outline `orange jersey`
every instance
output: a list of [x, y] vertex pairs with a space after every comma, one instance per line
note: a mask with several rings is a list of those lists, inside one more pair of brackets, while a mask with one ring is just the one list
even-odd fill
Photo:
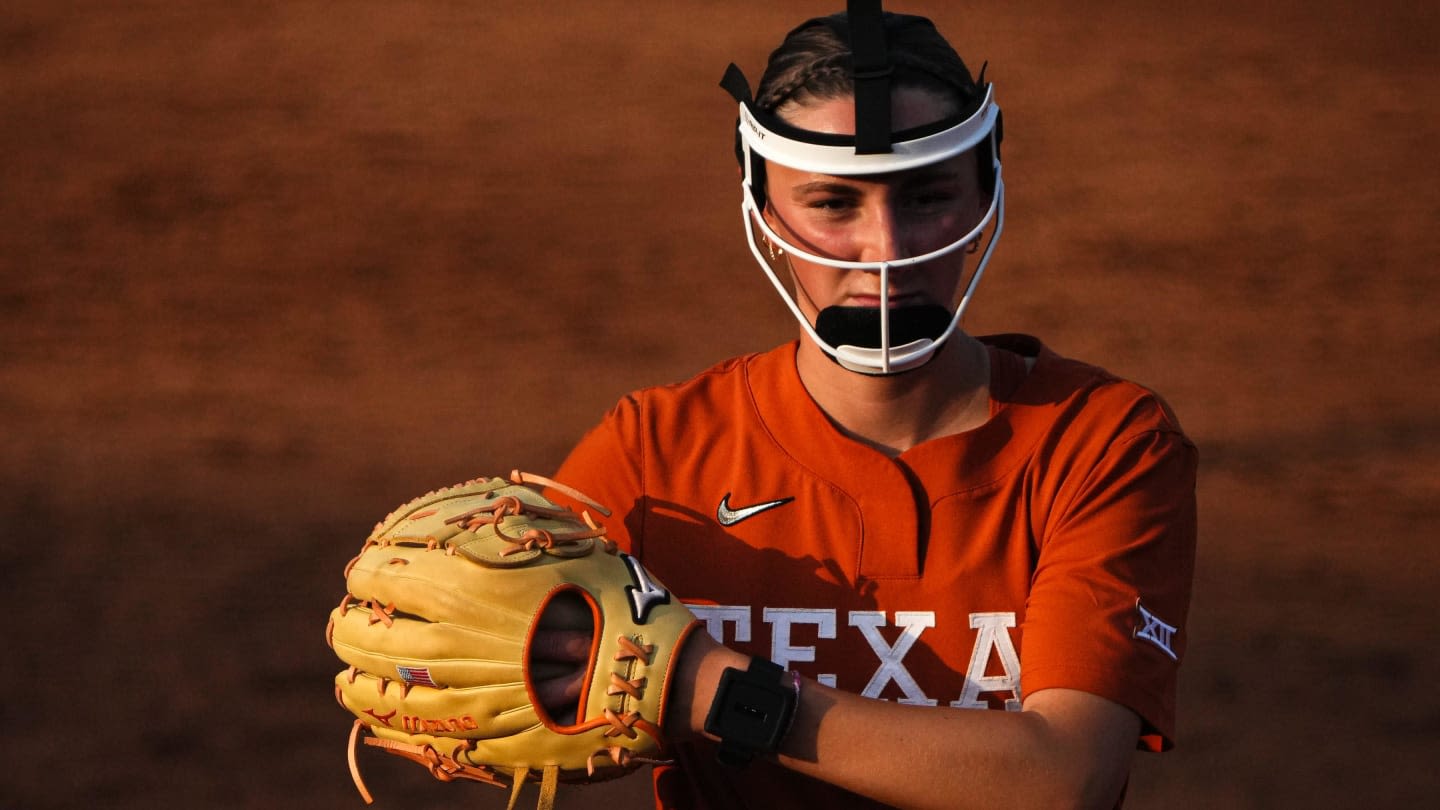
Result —
[[[914, 705], [1018, 710], [1024, 696], [1053, 686], [1083, 690], [1129, 707], [1143, 719], [1141, 747], [1158, 752], [1172, 745], [1177, 667], [1184, 652], [1196, 537], [1196, 450], [1157, 395], [1095, 367], [1060, 357], [1029, 336], [984, 337], [991, 355], [991, 419], [975, 430], [922, 443], [893, 459], [841, 434], [809, 397], [795, 369], [796, 343], [721, 363], [687, 382], [629, 394], [575, 449], [555, 477], [614, 509], [609, 532], [693, 608], [720, 642], [847, 691]], [[712, 750], [703, 745], [681, 751], [679, 766], [656, 774], [661, 804], [668, 807], [819, 807], [837, 801], [830, 788], [760, 760], [740, 772], [715, 763]], [[1037, 358], [1027, 374], [1023, 355]]]

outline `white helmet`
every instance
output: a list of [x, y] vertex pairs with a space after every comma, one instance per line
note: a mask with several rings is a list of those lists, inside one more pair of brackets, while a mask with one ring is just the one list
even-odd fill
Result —
[[[1004, 191], [999, 152], [1001, 120], [992, 85], [984, 84], [984, 70], [974, 89], [984, 88], [977, 107], [973, 103], [954, 116], [919, 128], [890, 132], [892, 65], [887, 52], [883, 13], [878, 2], [850, 1], [847, 15], [810, 20], [795, 30], [823, 23], [844, 37], [847, 27], [852, 50], [856, 124], [854, 136], [801, 130], [756, 107], [747, 81], [736, 65], [730, 65], [721, 84], [738, 101], [737, 154], [742, 170], [742, 215], [751, 252], [812, 341], [843, 367], [866, 375], [888, 375], [916, 368], [926, 363], [955, 331], [990, 258], [1003, 226]], [[811, 253], [786, 240], [764, 220], [765, 160], [803, 171], [843, 176], [900, 172], [941, 162], [979, 146], [990, 159], [994, 192], [986, 214], [969, 232], [947, 245], [918, 256], [868, 262], [839, 260]], [[791, 255], [824, 266], [878, 273], [881, 301], [878, 310], [831, 307], [822, 311], [813, 326], [803, 314], [794, 298], [760, 249], [757, 227], [766, 240]], [[957, 290], [953, 311], [936, 312], [944, 307], [889, 307], [890, 269], [922, 264], [975, 244], [991, 231], [970, 279]]]

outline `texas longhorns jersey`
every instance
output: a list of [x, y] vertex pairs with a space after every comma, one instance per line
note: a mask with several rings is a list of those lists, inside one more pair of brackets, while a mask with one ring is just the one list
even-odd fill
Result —
[[[1027, 335], [985, 337], [992, 368], [990, 420], [974, 430], [921, 443], [893, 459], [842, 434], [808, 395], [795, 368], [796, 343], [726, 361], [683, 383], [628, 394], [580, 443], [555, 476], [613, 509], [609, 533], [685, 600], [721, 642], [846, 691], [921, 706], [1018, 710], [1025, 695], [1054, 686], [1086, 691], [1129, 707], [1142, 718], [1141, 748], [1158, 751], [1172, 746], [1177, 665], [1184, 653], [1196, 534], [1195, 494], [1196, 450], [1158, 395], [1092, 366], [1060, 357]], [[759, 761], [742, 772], [722, 768], [703, 744], [681, 754], [681, 767], [656, 774], [662, 806], [825, 806], [831, 788]]]

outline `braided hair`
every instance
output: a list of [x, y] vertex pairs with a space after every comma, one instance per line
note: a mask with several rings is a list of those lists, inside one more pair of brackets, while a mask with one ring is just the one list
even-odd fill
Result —
[[[853, 95], [853, 55], [851, 51], [847, 16], [844, 12], [810, 21], [791, 31], [771, 55], [757, 90], [756, 107], [783, 117], [788, 107]], [[928, 19], [919, 16], [885, 12], [884, 23], [890, 59], [893, 66], [893, 86], [922, 89], [952, 101], [956, 108], [947, 112], [954, 115], [978, 105], [983, 99], [983, 91], [953, 47], [943, 38]]]

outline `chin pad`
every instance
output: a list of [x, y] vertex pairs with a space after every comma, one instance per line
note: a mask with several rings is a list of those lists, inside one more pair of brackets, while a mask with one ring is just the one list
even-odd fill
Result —
[[[876, 307], [847, 307], [833, 306], [824, 308], [818, 315], [815, 326], [816, 333], [831, 346], [849, 345], [864, 348], [881, 349], [881, 310]], [[954, 314], [935, 303], [892, 308], [889, 314], [890, 347], [902, 346], [923, 339], [936, 340], [947, 330]]]

